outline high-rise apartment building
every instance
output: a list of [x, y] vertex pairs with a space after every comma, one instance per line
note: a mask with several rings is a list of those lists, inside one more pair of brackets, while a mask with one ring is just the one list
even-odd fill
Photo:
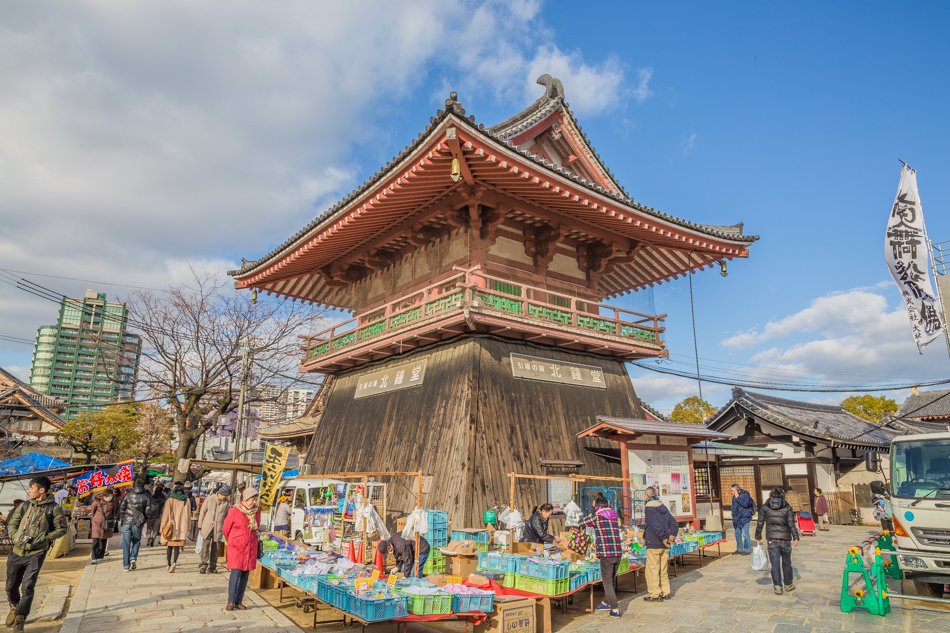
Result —
[[253, 406], [258, 409], [261, 421], [268, 423], [282, 423], [300, 417], [305, 413], [307, 406], [315, 396], [316, 391], [308, 389], [287, 389], [273, 384], [262, 384], [255, 389], [256, 398]]
[[310, 389], [289, 389], [286, 394], [286, 410], [287, 420], [292, 420], [300, 417], [304, 415], [308, 406], [313, 400], [317, 391]]
[[83, 298], [64, 298], [61, 303], [58, 324], [41, 326], [38, 331], [29, 385], [38, 391], [60, 399], [67, 404], [65, 419], [73, 418], [82, 410], [98, 410], [111, 403], [133, 399], [141, 348], [141, 338], [127, 332], [127, 309], [124, 304], [107, 302], [105, 293], [87, 290]]

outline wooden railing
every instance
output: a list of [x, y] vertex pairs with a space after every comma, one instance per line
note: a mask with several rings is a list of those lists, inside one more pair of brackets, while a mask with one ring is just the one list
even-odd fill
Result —
[[438, 283], [409, 294], [385, 305], [320, 332], [303, 338], [305, 361], [351, 346], [357, 347], [363, 342], [406, 329], [419, 322], [467, 308], [517, 318], [545, 327], [555, 326], [561, 329], [603, 334], [640, 341], [662, 347], [661, 334], [664, 330], [662, 322], [666, 315], [647, 315], [515, 282], [486, 274], [478, 268], [462, 271]]

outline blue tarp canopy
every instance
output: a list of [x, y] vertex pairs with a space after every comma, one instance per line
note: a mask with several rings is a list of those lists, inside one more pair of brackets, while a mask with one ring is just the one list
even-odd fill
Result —
[[[282, 475], [282, 479], [295, 478], [299, 475], [299, 469], [292, 469], [290, 470], [284, 470]], [[261, 479], [261, 475], [254, 476], [254, 481], [258, 481]]]
[[35, 452], [24, 454], [18, 457], [2, 461], [0, 461], [0, 475], [18, 475], [59, 469], [68, 468], [71, 464], [44, 454]]

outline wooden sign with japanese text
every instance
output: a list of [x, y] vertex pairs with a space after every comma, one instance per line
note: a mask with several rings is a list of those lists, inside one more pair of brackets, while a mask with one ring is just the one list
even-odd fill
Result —
[[574, 385], [593, 388], [606, 389], [606, 384], [603, 369], [596, 366], [574, 363], [570, 363], [548, 359], [512, 353], [510, 359], [514, 377], [519, 378]]
[[412, 363], [396, 366], [361, 376], [357, 385], [354, 395], [354, 399], [378, 395], [397, 390], [422, 385], [424, 380], [427, 360], [422, 359]]
[[289, 455], [290, 448], [277, 446], [273, 444], [268, 444], [265, 449], [259, 495], [259, 506], [264, 509], [271, 507]]

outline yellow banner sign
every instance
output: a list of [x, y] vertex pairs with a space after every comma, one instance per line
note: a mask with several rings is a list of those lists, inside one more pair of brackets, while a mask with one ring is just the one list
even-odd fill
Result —
[[289, 454], [289, 447], [284, 447], [268, 444], [265, 450], [259, 496], [259, 507], [266, 509], [272, 506]]

